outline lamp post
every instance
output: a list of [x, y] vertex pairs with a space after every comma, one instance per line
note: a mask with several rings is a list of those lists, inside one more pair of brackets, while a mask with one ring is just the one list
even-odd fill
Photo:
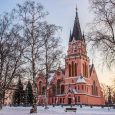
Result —
[[28, 103], [28, 88], [27, 86], [26, 98], [26, 107]]
[[111, 90], [109, 86], [108, 88], [108, 103], [109, 105], [112, 104], [112, 103], [111, 98], [112, 100], [111, 94]]
[[110, 110], [110, 108], [109, 108], [112, 103], [112, 102], [111, 98], [112, 100], [111, 93], [111, 88], [108, 86], [107, 85], [108, 91], [108, 110]]

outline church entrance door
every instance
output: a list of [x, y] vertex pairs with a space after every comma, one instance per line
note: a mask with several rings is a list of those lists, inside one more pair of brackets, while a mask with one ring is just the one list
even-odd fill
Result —
[[68, 104], [71, 104], [72, 103], [72, 99], [70, 98], [68, 98]]

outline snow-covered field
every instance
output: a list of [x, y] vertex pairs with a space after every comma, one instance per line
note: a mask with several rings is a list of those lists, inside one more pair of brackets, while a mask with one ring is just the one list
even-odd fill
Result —
[[[38, 106], [38, 112], [31, 115], [115, 115], [115, 109], [112, 109], [112, 107], [109, 111], [108, 108], [94, 107], [92, 108], [83, 106], [81, 109], [79, 106], [73, 106], [77, 108], [76, 114], [75, 112], [65, 112], [65, 108], [69, 106], [60, 107], [62, 106], [54, 106], [56, 107], [49, 106], [49, 109], [45, 110], [44, 107]], [[0, 115], [26, 115], [30, 114], [29, 112], [31, 107], [3, 107], [2, 111], [1, 109], [0, 111]]]

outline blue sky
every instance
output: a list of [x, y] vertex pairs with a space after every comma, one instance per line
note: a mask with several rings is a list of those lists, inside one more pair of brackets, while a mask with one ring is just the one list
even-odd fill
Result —
[[[86, 24], [92, 19], [90, 14], [89, 11], [88, 6], [89, 8], [88, 0], [34, 0], [39, 2], [44, 6], [45, 10], [49, 12], [49, 16], [47, 16], [47, 18], [49, 22], [49, 23], [53, 23], [57, 25], [62, 27], [63, 28], [62, 30], [62, 34], [61, 36], [63, 41], [63, 45], [64, 45], [66, 49], [67, 47], [68, 41], [70, 32], [71, 31], [69, 30], [73, 28], [74, 18], [75, 18], [76, 6], [78, 7], [79, 19], [80, 19], [81, 27], [82, 31], [86, 31], [85, 28], [86, 28]], [[20, 3], [25, 0], [0, 0], [0, 13], [7, 11], [9, 11], [16, 6], [17, 3]]]
[[[65, 52], [67, 51], [68, 41], [70, 32], [70, 28], [72, 30], [75, 17], [76, 7], [77, 5], [78, 9], [78, 12], [81, 28], [82, 31], [87, 32], [87, 24], [91, 22], [93, 17], [93, 16], [89, 9], [89, 4], [88, 0], [34, 0], [39, 2], [44, 6], [45, 10], [49, 12], [49, 17], [48, 15], [47, 20], [50, 22], [48, 23], [53, 23], [57, 25], [62, 27], [62, 34], [61, 34], [63, 46], [65, 47]], [[20, 3], [25, 0], [0, 0], [0, 14], [4, 12], [9, 11], [16, 6], [16, 3]], [[111, 80], [109, 79], [113, 77], [109, 77], [112, 76], [114, 76], [115, 74], [111, 73], [108, 71], [101, 73], [103, 72], [99, 69], [97, 69], [98, 67], [98, 61], [95, 61], [95, 65], [97, 70], [97, 73], [101, 82], [105, 82], [106, 83]], [[92, 56], [90, 55], [89, 55], [91, 60]], [[95, 58], [94, 56], [93, 58]]]

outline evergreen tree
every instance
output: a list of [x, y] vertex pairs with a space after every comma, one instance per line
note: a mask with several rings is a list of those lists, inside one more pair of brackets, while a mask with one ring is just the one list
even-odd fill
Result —
[[25, 94], [25, 103], [28, 104], [33, 104], [33, 93], [32, 86], [29, 80], [28, 83], [26, 87]]
[[20, 78], [19, 78], [18, 82], [17, 87], [14, 93], [14, 97], [13, 100], [14, 98], [13, 102], [14, 104], [18, 104], [19, 105], [24, 102], [23, 98], [24, 96], [23, 85]]

